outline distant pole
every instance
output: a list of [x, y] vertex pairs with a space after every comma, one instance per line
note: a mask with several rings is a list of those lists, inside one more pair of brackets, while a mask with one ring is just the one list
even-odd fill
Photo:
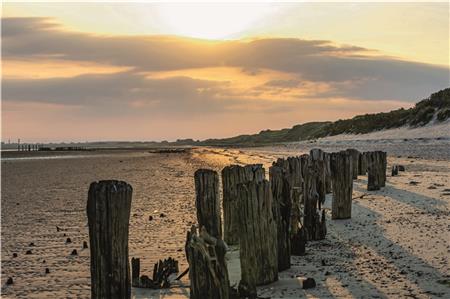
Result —
[[92, 182], [90, 186], [88, 195], [87, 208], [87, 212], [89, 231], [91, 259], [90, 270], [91, 268], [91, 299], [97, 299], [103, 298], [126, 299], [131, 299], [130, 269], [128, 255], [128, 244], [129, 224], [132, 195], [132, 186], [122, 181], [107, 180], [109, 181]]
[[20, 137], [18, 140], [18, 151], [20, 151]]

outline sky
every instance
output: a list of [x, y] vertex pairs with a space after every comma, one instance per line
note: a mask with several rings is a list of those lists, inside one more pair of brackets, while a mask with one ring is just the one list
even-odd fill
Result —
[[279, 129], [310, 121], [337, 120], [357, 115], [411, 107], [416, 102], [449, 85], [449, 3], [432, 3], [186, 3], [4, 3], [2, 9], [2, 140], [21, 138], [25, 142], [88, 141], [101, 140], [175, 140], [181, 138], [205, 139], [255, 133], [265, 129]]

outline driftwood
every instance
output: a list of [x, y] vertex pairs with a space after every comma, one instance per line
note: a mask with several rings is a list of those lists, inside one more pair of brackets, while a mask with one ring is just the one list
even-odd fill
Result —
[[352, 178], [353, 164], [353, 158], [348, 151], [342, 151], [340, 152], [331, 154], [331, 165], [333, 185], [332, 215], [332, 219], [342, 219], [351, 218], [353, 182]]
[[220, 215], [219, 178], [217, 172], [207, 169], [198, 169], [194, 175], [195, 181], [196, 201], [197, 219], [200, 227], [204, 226], [210, 235], [216, 238], [222, 238], [222, 231]]
[[254, 180], [257, 181], [262, 181], [265, 176], [265, 171], [261, 164], [257, 164], [253, 165], [249, 165], [243, 166], [233, 165], [225, 167], [222, 171], [223, 199], [224, 234], [224, 241], [229, 245], [235, 245], [239, 243], [239, 234], [240, 229], [238, 225], [238, 213], [239, 205], [237, 195], [237, 184], [243, 183]]
[[306, 236], [307, 240], [320, 240], [325, 238], [326, 232], [326, 227], [324, 210], [322, 210], [322, 215], [321, 217], [320, 204], [320, 198], [317, 185], [319, 180], [319, 176], [323, 175], [323, 168], [320, 163], [317, 163], [318, 159], [309, 158], [305, 164], [304, 169], [304, 217], [303, 224], [306, 231]]
[[239, 295], [252, 297], [256, 295], [256, 286], [270, 283], [276, 281], [278, 277], [277, 238], [277, 229], [272, 212], [272, 194], [270, 184], [266, 179], [259, 182], [253, 181], [238, 185], [239, 208], [240, 242], [240, 250], [241, 280], [239, 284]]
[[352, 160], [352, 177], [353, 179], [357, 179], [358, 178], [359, 170], [359, 161], [360, 153], [358, 150], [354, 149], [347, 149], [346, 151], [349, 155]]
[[179, 272], [178, 265], [178, 261], [170, 257], [164, 260], [159, 260], [154, 266], [152, 279], [145, 275], [140, 276], [140, 258], [132, 258], [131, 262], [132, 268], [132, 287], [147, 288], [156, 289], [169, 288], [170, 286], [169, 276]]
[[87, 212], [89, 231], [90, 244], [91, 274], [91, 298], [97, 299], [102, 298], [130, 298], [131, 294], [130, 273], [128, 255], [128, 234], [132, 194], [132, 187], [124, 181], [105, 181], [95, 182], [90, 185], [87, 204]]
[[190, 298], [197, 299], [209, 298], [226, 299], [230, 298], [230, 289], [227, 266], [225, 260], [226, 245], [221, 239], [217, 239], [209, 235], [204, 227], [201, 227], [199, 235], [194, 225], [187, 234], [187, 238], [185, 247], [187, 259], [189, 264], [190, 292]]
[[290, 226], [291, 226], [292, 190], [289, 178], [283, 168], [276, 166], [272, 166], [269, 170], [270, 183], [271, 187], [273, 200], [272, 203], [272, 213], [277, 226], [277, 244], [278, 266], [278, 271], [282, 271], [290, 268], [291, 245]]

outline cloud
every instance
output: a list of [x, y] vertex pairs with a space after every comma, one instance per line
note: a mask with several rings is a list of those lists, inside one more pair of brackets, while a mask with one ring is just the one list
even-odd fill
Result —
[[[103, 128], [119, 119], [125, 124], [132, 123], [149, 129], [147, 124], [172, 130], [172, 136], [180, 137], [175, 124], [183, 127], [184, 137], [212, 137], [242, 133], [245, 126], [247, 133], [261, 128], [287, 126], [309, 120], [328, 119], [351, 116], [355, 113], [387, 110], [413, 102], [449, 85], [449, 68], [414, 62], [383, 56], [376, 51], [350, 45], [335, 45], [332, 41], [272, 38], [244, 41], [229, 41], [211, 42], [168, 36], [108, 36], [66, 31], [50, 18], [2, 18], [2, 57], [6, 64], [21, 67], [2, 79], [2, 99], [6, 107], [20, 107], [23, 114], [42, 122], [38, 115], [32, 115], [38, 103], [45, 107], [63, 107], [67, 109], [51, 109], [61, 122], [61, 114], [92, 122], [96, 119], [104, 119]], [[211, 123], [206, 131], [189, 135], [190, 130], [201, 130], [203, 120]], [[6, 119], [20, 119], [19, 112], [6, 110]], [[34, 76], [32, 72], [39, 72], [38, 67], [50, 66], [39, 76]], [[60, 75], [67, 68], [66, 75]]]

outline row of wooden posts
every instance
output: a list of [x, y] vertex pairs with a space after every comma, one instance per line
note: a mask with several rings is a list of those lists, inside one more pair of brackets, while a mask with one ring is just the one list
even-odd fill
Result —
[[40, 144], [20, 144], [19, 142], [17, 149], [19, 151], [39, 151], [42, 147], [42, 145]]
[[[187, 234], [185, 249], [189, 266], [190, 292], [191, 298], [231, 298], [231, 292], [225, 255], [229, 245], [239, 245], [241, 276], [237, 292], [240, 297], [256, 297], [256, 286], [270, 283], [278, 280], [278, 272], [290, 268], [290, 255], [304, 255], [306, 241], [324, 239], [326, 235], [325, 213], [323, 206], [327, 193], [333, 193], [331, 219], [345, 219], [351, 217], [353, 181], [359, 175], [368, 174], [367, 190], [378, 190], [386, 184], [386, 153], [381, 151], [361, 153], [354, 149], [333, 153], [326, 153], [319, 149], [312, 149], [309, 155], [279, 159], [269, 168], [269, 181], [265, 177], [265, 169], [259, 164], [242, 166], [234, 165], [225, 167], [221, 172], [223, 197], [221, 202], [220, 195], [219, 173], [209, 169], [199, 169], [194, 173], [198, 227], [193, 226]], [[91, 282], [92, 298], [130, 298], [131, 292], [128, 253], [128, 229], [131, 204], [132, 188], [128, 183], [117, 181], [101, 181], [90, 184], [87, 209], [91, 250]], [[139, 275], [133, 275], [133, 285], [139, 285]], [[220, 216], [223, 207], [223, 228]]]

